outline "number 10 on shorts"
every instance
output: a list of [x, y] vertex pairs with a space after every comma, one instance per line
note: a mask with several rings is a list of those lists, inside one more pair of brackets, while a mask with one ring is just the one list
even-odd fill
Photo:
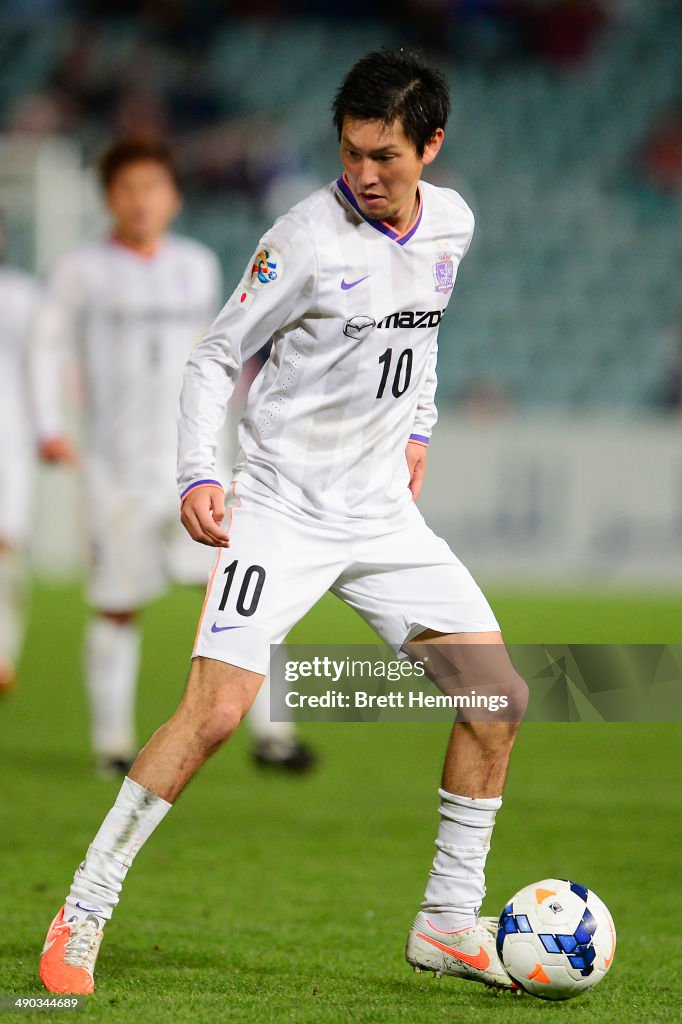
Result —
[[[265, 569], [259, 565], [250, 565], [241, 576], [241, 582], [237, 595], [235, 608], [238, 614], [250, 618], [255, 612], [259, 603], [266, 575]], [[221, 612], [225, 610], [233, 585], [238, 575], [239, 560], [237, 558], [223, 570], [226, 577], [223, 593], [218, 608]]]

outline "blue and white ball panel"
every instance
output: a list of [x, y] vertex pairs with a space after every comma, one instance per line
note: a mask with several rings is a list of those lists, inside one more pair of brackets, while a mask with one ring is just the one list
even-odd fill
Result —
[[500, 917], [497, 939], [498, 953], [510, 975], [531, 994], [554, 1000], [568, 998], [596, 984], [604, 975], [612, 962], [615, 949], [615, 929], [609, 912], [600, 899], [586, 887], [568, 880], [546, 879], [524, 888], [507, 903]]

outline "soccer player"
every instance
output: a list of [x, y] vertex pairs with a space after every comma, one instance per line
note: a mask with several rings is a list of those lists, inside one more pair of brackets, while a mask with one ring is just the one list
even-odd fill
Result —
[[[17, 660], [20, 652], [24, 623], [25, 583], [25, 549], [30, 527], [30, 492], [32, 461], [32, 446], [25, 373], [30, 326], [39, 294], [38, 285], [28, 273], [0, 264], [0, 308], [2, 312], [0, 323], [0, 696], [14, 687]], [[0, 262], [5, 257], [4, 224], [0, 215]]]
[[[131, 861], [198, 769], [234, 732], [258, 691], [268, 666], [268, 643], [277, 643], [327, 589], [356, 609], [394, 650], [434, 661], [434, 678], [444, 687], [486, 679], [508, 695], [513, 722], [457, 720], [448, 745], [442, 779], [437, 849], [422, 906], [409, 933], [406, 954], [411, 965], [508, 989], [514, 986], [501, 965], [487, 920], [477, 918], [484, 893], [484, 866], [516, 729], [525, 709], [526, 687], [511, 665], [495, 617], [473, 578], [444, 542], [427, 527], [416, 506], [436, 412], [434, 404], [437, 330], [473, 232], [473, 215], [458, 193], [420, 183], [422, 169], [436, 158], [443, 141], [450, 99], [444, 77], [412, 54], [383, 51], [367, 55], [350, 70], [335, 98], [334, 113], [344, 174], [281, 217], [260, 242], [240, 284], [188, 361], [180, 405], [178, 478], [185, 526], [193, 538], [218, 550], [199, 627], [186, 691], [177, 710], [142, 749], [76, 874], [64, 905], [50, 926], [41, 962], [42, 981], [51, 991], [90, 992], [103, 926], [111, 917]], [[242, 449], [226, 512], [224, 488], [215, 471], [215, 439], [242, 363], [270, 337], [274, 341], [268, 362], [251, 389], [240, 435]]]
[[[100, 176], [112, 222], [111, 235], [85, 245], [63, 259], [54, 271], [36, 318], [32, 356], [34, 403], [42, 459], [75, 464], [78, 458], [63, 423], [61, 393], [70, 349], [81, 372], [86, 409], [85, 460], [86, 521], [90, 532], [90, 601], [94, 610], [86, 636], [86, 677], [91, 709], [93, 746], [100, 774], [126, 773], [135, 752], [134, 709], [140, 647], [139, 610], [166, 587], [169, 579], [205, 585], [210, 566], [210, 554], [192, 543], [179, 522], [173, 481], [176, 459], [176, 413], [186, 356], [219, 309], [220, 271], [216, 255], [200, 243], [167, 231], [182, 203], [175, 170], [168, 148], [155, 142], [132, 140], [115, 143], [100, 160]], [[286, 727], [269, 723], [268, 705], [261, 700], [256, 727], [258, 761], [296, 768], [307, 768], [311, 757]]]

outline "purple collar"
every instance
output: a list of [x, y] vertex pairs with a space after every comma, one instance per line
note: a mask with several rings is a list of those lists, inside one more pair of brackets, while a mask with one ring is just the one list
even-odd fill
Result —
[[368, 218], [361, 211], [355, 197], [343, 175], [336, 182], [337, 188], [358, 214], [370, 225], [402, 246], [414, 235], [422, 219], [423, 207], [423, 195], [419, 189], [419, 207], [417, 215], [414, 221], [407, 231], [402, 234], [383, 221]]

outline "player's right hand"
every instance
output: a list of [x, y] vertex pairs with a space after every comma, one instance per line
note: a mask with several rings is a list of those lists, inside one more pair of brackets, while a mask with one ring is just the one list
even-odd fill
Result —
[[209, 485], [198, 487], [187, 494], [183, 501], [181, 508], [181, 521], [193, 540], [213, 547], [229, 547], [229, 537], [227, 532], [220, 528], [225, 516], [225, 493], [221, 487]]
[[38, 448], [38, 453], [41, 460], [49, 463], [64, 464], [72, 466], [79, 466], [79, 458], [75, 447], [66, 435], [60, 435], [52, 438], [45, 439], [40, 442]]

